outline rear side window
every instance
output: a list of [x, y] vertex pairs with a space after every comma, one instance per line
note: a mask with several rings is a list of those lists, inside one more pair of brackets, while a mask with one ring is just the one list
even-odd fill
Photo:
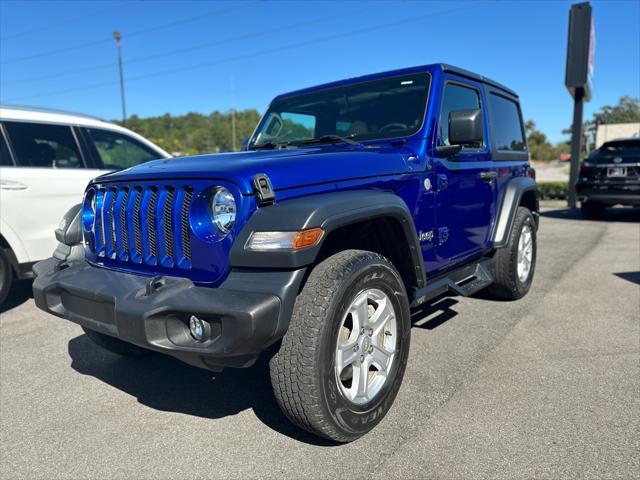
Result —
[[491, 93], [491, 114], [492, 128], [494, 139], [496, 150], [526, 151], [526, 147], [521, 120], [517, 104], [511, 100], [496, 94]]
[[9, 150], [1, 131], [0, 134], [0, 166], [13, 166], [13, 164]]
[[81, 168], [84, 167], [79, 149], [70, 127], [66, 126], [31, 123], [5, 122], [5, 128], [15, 152], [17, 167]]
[[[445, 87], [444, 95], [439, 122], [439, 138], [442, 145], [450, 145], [449, 136], [449, 115], [451, 111], [474, 109], [480, 109], [480, 100], [478, 91], [472, 88], [452, 83], [447, 83]], [[482, 143], [480, 142], [474, 145], [465, 145], [466, 148], [482, 148]]]
[[90, 137], [93, 141], [101, 161], [104, 169], [114, 170], [125, 169], [147, 161], [156, 159], [160, 157], [159, 153], [150, 149], [134, 139], [122, 134], [105, 130], [97, 129], [87, 129]]

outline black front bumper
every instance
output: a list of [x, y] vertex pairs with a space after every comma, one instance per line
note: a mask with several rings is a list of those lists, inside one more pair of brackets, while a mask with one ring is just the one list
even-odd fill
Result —
[[[284, 271], [248, 270], [232, 271], [225, 282], [218, 288], [197, 286], [187, 279], [174, 277], [146, 277], [92, 266], [84, 260], [68, 263], [53, 258], [36, 264], [33, 288], [36, 305], [49, 313], [69, 320], [96, 331], [142, 347], [171, 355], [189, 364], [217, 371], [225, 366], [244, 367], [252, 365], [260, 352], [284, 335], [305, 269]], [[188, 324], [191, 314], [204, 319], [211, 325], [210, 338], [203, 342], [197, 342], [189, 333]]]

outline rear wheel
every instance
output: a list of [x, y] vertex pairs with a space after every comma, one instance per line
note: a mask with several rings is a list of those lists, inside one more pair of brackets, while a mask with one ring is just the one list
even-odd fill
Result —
[[537, 250], [536, 227], [533, 216], [527, 208], [520, 206], [517, 211], [512, 227], [508, 244], [495, 253], [494, 282], [488, 289], [489, 293], [495, 297], [507, 300], [515, 300], [523, 297], [529, 290], [533, 280], [535, 270]]
[[95, 331], [84, 327], [82, 327], [83, 330], [88, 337], [95, 343], [101, 347], [111, 352], [122, 356], [135, 357], [141, 357], [153, 353], [149, 350], [144, 349], [132, 344], [121, 340]]
[[6, 299], [8, 295], [12, 285], [13, 281], [13, 274], [11, 266], [5, 253], [1, 248], [0, 251], [0, 305], [2, 305]]
[[586, 201], [581, 203], [581, 211], [584, 216], [588, 218], [597, 218], [602, 217], [605, 212], [606, 208], [604, 204], [592, 201]]
[[285, 414], [293, 423], [315, 434], [340, 442], [352, 441], [365, 434], [381, 421], [391, 407], [402, 381], [408, 356], [410, 336], [409, 306], [403, 283], [397, 271], [387, 259], [375, 253], [357, 250], [347, 250], [330, 257], [314, 268], [296, 302], [288, 331], [283, 339], [280, 349], [270, 362], [271, 379], [277, 401]]

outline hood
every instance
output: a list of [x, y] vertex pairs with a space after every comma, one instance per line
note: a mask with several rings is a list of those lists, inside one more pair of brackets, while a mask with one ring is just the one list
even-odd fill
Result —
[[369, 177], [406, 172], [407, 166], [404, 158], [408, 155], [406, 151], [395, 148], [366, 148], [346, 146], [332, 146], [326, 147], [278, 150], [268, 150], [180, 157], [153, 161], [100, 177], [101, 182], [164, 179], [170, 178], [181, 179], [226, 179], [236, 184], [244, 195], [253, 193], [252, 180], [257, 173], [267, 173], [275, 190], [356, 178]]

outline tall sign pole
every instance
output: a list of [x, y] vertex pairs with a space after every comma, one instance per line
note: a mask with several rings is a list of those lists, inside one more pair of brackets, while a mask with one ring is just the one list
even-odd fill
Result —
[[120, 82], [121, 104], [122, 110], [122, 118], [123, 126], [126, 122], [126, 112], [125, 99], [124, 86], [123, 67], [122, 63], [121, 40], [121, 35], [119, 31], [114, 31], [113, 36], [116, 41], [117, 48], [118, 54], [119, 76]]
[[572, 133], [571, 142], [571, 155], [570, 176], [567, 195], [568, 207], [575, 208], [577, 203], [575, 188], [580, 166], [580, 157], [582, 150], [583, 128], [583, 112], [584, 102], [591, 99], [591, 86], [593, 74], [593, 65], [595, 50], [595, 33], [591, 6], [589, 2], [572, 5], [569, 16], [569, 24], [565, 84], [574, 101]]

